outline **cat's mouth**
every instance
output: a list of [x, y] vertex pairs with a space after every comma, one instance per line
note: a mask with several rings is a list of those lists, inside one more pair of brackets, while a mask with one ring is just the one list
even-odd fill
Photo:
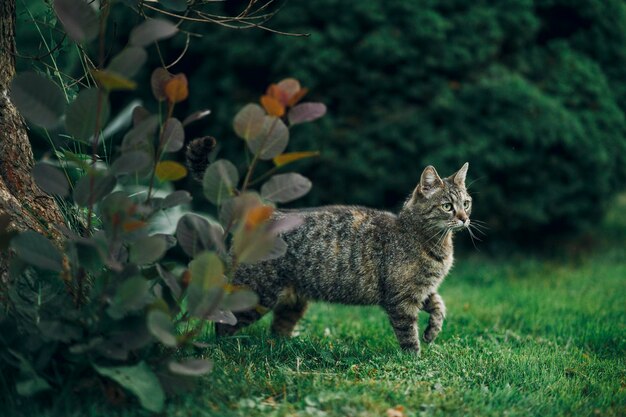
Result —
[[464, 229], [469, 228], [470, 223], [470, 219], [469, 218], [464, 221], [460, 220], [458, 220], [456, 221], [454, 226], [452, 228], [453, 231], [459, 231]]

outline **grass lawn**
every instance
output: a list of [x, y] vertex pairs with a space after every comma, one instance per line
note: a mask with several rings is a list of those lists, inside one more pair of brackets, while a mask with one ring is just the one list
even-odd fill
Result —
[[[420, 358], [400, 352], [386, 317], [379, 308], [314, 304], [299, 326], [299, 336], [289, 340], [276, 340], [267, 336], [269, 316], [237, 337], [218, 341], [210, 334], [205, 339], [211, 346], [205, 353], [215, 361], [215, 371], [204, 379], [196, 390], [183, 394], [169, 403], [165, 415], [174, 416], [386, 416], [386, 410], [399, 406], [405, 416], [453, 415], [494, 416], [626, 415], [626, 254], [616, 248], [597, 253], [583, 260], [563, 262], [516, 258], [493, 260], [476, 255], [460, 260], [440, 290], [450, 310], [443, 331], [434, 344], [424, 345]], [[144, 415], [143, 411], [132, 408], [111, 409], [99, 404], [91, 404], [79, 414], [70, 395], [53, 409], [36, 415]], [[420, 319], [423, 331], [427, 316]]]
[[346, 416], [359, 415], [384, 416], [387, 409], [402, 405], [405, 415], [517, 415], [521, 416], [594, 415], [626, 415], [626, 256], [613, 251], [576, 264], [563, 264], [511, 259], [507, 266], [478, 257], [460, 261], [440, 290], [450, 309], [444, 331], [433, 345], [424, 345], [420, 358], [400, 352], [385, 315], [380, 309], [315, 304], [300, 324], [300, 335], [290, 340], [275, 340], [266, 336], [269, 324], [267, 319], [251, 328], [239, 337], [218, 342], [214, 354], [216, 371], [205, 380], [199, 390], [171, 404], [168, 416], [259, 416], [275, 415]]
[[[379, 308], [313, 304], [298, 327], [299, 335], [287, 340], [268, 337], [269, 317], [231, 338], [216, 340], [211, 331], [205, 338], [210, 347], [197, 352], [215, 360], [214, 371], [202, 380], [197, 388], [170, 400], [164, 415], [175, 417], [230, 416], [387, 416], [387, 409], [398, 407], [401, 412], [393, 416], [626, 416], [626, 253], [624, 249], [626, 196], [624, 195], [587, 248], [559, 248], [560, 257], [540, 258], [519, 254], [495, 258], [473, 251], [464, 250], [440, 291], [448, 306], [448, 318], [438, 339], [431, 345], [422, 344], [422, 355], [418, 357], [400, 351], [386, 316]], [[52, 408], [41, 409], [37, 402], [16, 398], [4, 407], [0, 404], [0, 416], [148, 416], [146, 411], [130, 406], [117, 408], [103, 404], [102, 397], [78, 398], [67, 389], [57, 397]], [[427, 314], [420, 316], [421, 332], [425, 328]]]

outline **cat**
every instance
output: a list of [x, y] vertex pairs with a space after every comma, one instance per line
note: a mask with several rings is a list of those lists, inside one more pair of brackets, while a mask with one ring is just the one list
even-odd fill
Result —
[[298, 215], [303, 219], [302, 225], [282, 235], [288, 246], [286, 254], [280, 258], [253, 264], [239, 265], [232, 283], [248, 287], [258, 293], [260, 308], [235, 314], [238, 322], [234, 325], [216, 324], [217, 335], [229, 335], [261, 318], [265, 311], [273, 310], [274, 315], [270, 330], [277, 335], [290, 337], [298, 320], [303, 316], [309, 300], [358, 305], [379, 305], [386, 311], [401, 348], [416, 353], [420, 351], [417, 323], [418, 311], [423, 310], [431, 314], [423, 338], [426, 343], [432, 342], [441, 331], [447, 308], [437, 290], [453, 264], [453, 233], [469, 227], [472, 201], [464, 184], [469, 164], [465, 163], [459, 171], [442, 180], [433, 166], [426, 167], [421, 175], [420, 181], [398, 214], [356, 206], [330, 206], [297, 210], [276, 210], [275, 217]]

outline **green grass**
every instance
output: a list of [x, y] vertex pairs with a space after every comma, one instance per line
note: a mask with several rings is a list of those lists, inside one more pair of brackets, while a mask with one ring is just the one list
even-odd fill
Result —
[[540, 262], [512, 260], [506, 267], [478, 257], [459, 262], [441, 290], [450, 310], [442, 336], [433, 345], [425, 346], [420, 358], [399, 352], [391, 329], [384, 314], [379, 309], [315, 304], [303, 321], [297, 339], [277, 342], [266, 336], [268, 321], [262, 322], [239, 338], [218, 343], [215, 354], [216, 370], [197, 393], [171, 405], [170, 415], [317, 415], [384, 415], [386, 409], [402, 404], [407, 415], [530, 415], [624, 415], [626, 411], [626, 322], [625, 297], [626, 259], [613, 254], [576, 265], [563, 265]]
[[[379, 308], [314, 304], [299, 326], [300, 335], [290, 340], [276, 340], [268, 336], [269, 316], [237, 337], [218, 341], [210, 334], [205, 339], [211, 346], [204, 353], [215, 360], [214, 372], [202, 380], [199, 387], [170, 401], [165, 415], [175, 416], [385, 416], [386, 409], [402, 405], [406, 416], [497, 416], [626, 415], [626, 257], [619, 247], [602, 251], [583, 260], [562, 262], [517, 257], [494, 260], [475, 255], [459, 261], [440, 290], [450, 310], [443, 332], [433, 345], [424, 345], [420, 358], [400, 352], [386, 317]], [[124, 415], [145, 415], [134, 408], [110, 409], [99, 403], [81, 411], [93, 416]], [[56, 407], [49, 415], [77, 415], [71, 396]], [[420, 319], [422, 331], [427, 315]]]

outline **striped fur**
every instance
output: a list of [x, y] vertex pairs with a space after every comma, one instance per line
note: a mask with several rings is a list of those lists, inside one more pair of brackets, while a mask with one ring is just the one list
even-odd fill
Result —
[[[420, 348], [416, 318], [421, 309], [431, 314], [429, 324], [424, 334], [424, 341], [432, 342], [441, 330], [445, 316], [445, 306], [437, 290], [453, 263], [452, 233], [468, 227], [472, 203], [464, 185], [467, 163], [456, 174], [444, 179], [440, 178], [433, 167], [426, 168], [417, 187], [398, 214], [354, 206], [331, 206], [300, 210], [277, 211], [276, 216], [297, 215], [303, 219], [302, 226], [283, 235], [288, 247], [286, 255], [277, 259], [239, 267], [233, 280], [235, 285], [247, 285], [259, 294], [261, 307], [274, 311], [273, 333], [288, 336], [304, 313], [308, 299], [355, 305], [379, 305], [387, 312], [400, 346], [405, 350], [419, 352]], [[262, 316], [255, 312], [237, 313], [239, 321], [235, 326], [218, 325], [218, 333], [232, 333]]]

